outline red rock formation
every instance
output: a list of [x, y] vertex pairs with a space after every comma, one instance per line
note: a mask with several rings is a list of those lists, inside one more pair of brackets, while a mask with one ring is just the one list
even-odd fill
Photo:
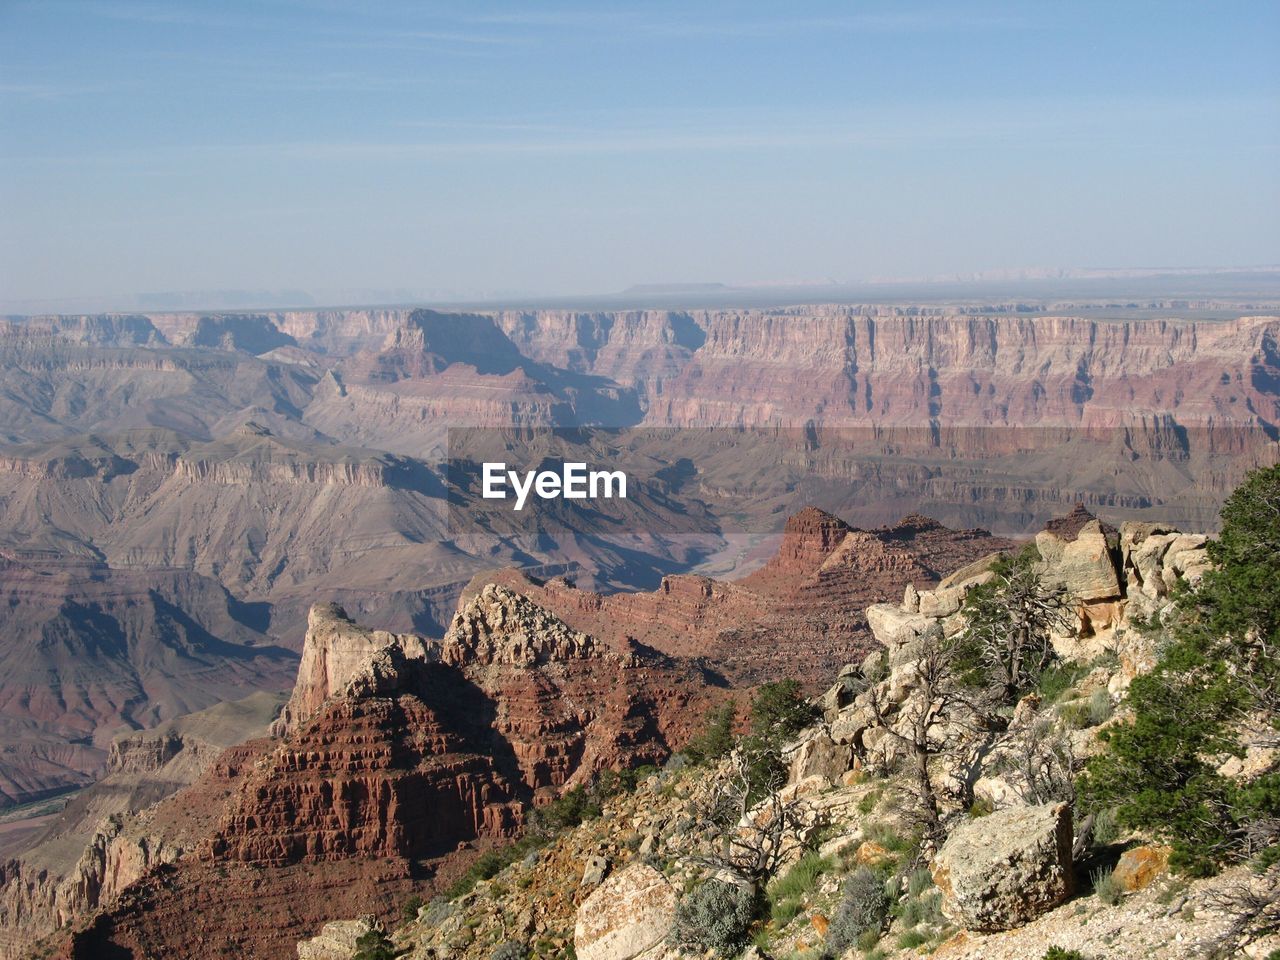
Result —
[[254, 741], [229, 751], [196, 783], [158, 805], [147, 820], [172, 840], [162, 856], [143, 865], [148, 873], [125, 890], [99, 891], [91, 900], [106, 908], [81, 924], [61, 944], [62, 955], [84, 959], [121, 947], [155, 957], [288, 957], [293, 943], [331, 917], [338, 902], [345, 912], [390, 914], [399, 898], [446, 880], [481, 846], [501, 841], [519, 832], [526, 803], [547, 799], [600, 770], [660, 761], [688, 737], [717, 694], [708, 688], [700, 665], [671, 658], [627, 640], [599, 640], [571, 628], [526, 598], [492, 585], [463, 605], [441, 644], [362, 630], [331, 604], [313, 609], [300, 673], [282, 739]]
[[873, 643], [862, 612], [869, 603], [899, 597], [908, 582], [922, 588], [936, 583], [944, 573], [1014, 544], [978, 530], [953, 531], [926, 517], [908, 516], [893, 526], [872, 531], [851, 530], [842, 520], [815, 508], [805, 508], [787, 521], [777, 554], [759, 570], [739, 581], [724, 582], [691, 575], [665, 577], [656, 592], [601, 594], [577, 589], [563, 578], [539, 582], [515, 570], [482, 575], [475, 584], [492, 579], [528, 596], [578, 630], [619, 644], [634, 639], [672, 656], [703, 658], [734, 685], [748, 686], [785, 677], [796, 677], [816, 689], [826, 684], [842, 665], [860, 660]]

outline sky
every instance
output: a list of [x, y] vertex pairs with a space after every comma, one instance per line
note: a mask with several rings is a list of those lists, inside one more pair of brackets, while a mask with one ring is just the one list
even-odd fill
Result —
[[634, 284], [713, 282], [732, 284], [851, 282], [1043, 267], [1235, 266], [1280, 264], [1280, 3], [1265, 2], [939, 3], [483, 2], [0, 0], [0, 303], [122, 297], [157, 291], [306, 291], [320, 300], [396, 293], [456, 299], [617, 291]]

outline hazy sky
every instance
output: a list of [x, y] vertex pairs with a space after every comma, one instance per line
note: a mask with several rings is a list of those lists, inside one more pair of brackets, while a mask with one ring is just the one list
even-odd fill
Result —
[[858, 280], [1037, 266], [1240, 265], [1280, 261], [1280, 2], [782, 3], [364, 3], [322, 0], [119, 2], [115, 0], [0, 0], [0, 300], [222, 288], [333, 290], [395, 288], [471, 297], [507, 292], [606, 292], [636, 283]]

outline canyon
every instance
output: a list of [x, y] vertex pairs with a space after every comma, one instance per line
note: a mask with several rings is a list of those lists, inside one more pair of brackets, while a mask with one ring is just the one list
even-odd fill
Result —
[[[1280, 414], [1280, 320], [1272, 307], [1156, 301], [1137, 304], [825, 305], [762, 309], [448, 312], [409, 308], [33, 317], [0, 320], [0, 592], [0, 734], [0, 807], [16, 808], [82, 789], [107, 773], [112, 740], [254, 692], [288, 690], [314, 601], [334, 602], [374, 628], [440, 639], [469, 584], [493, 571], [581, 630], [652, 645], [663, 655], [701, 657], [732, 684], [770, 676], [769, 640], [784, 637], [817, 677], [859, 649], [866, 637], [860, 605], [878, 599], [890, 580], [931, 582], [947, 567], [933, 558], [945, 538], [902, 518], [925, 513], [953, 529], [988, 528], [1004, 538], [1024, 536], [1077, 503], [1116, 520], [1156, 518], [1190, 529], [1212, 529], [1219, 501], [1251, 464], [1273, 461]], [[524, 529], [481, 525], [453, 503], [448, 456], [498, 442], [533, 458], [544, 429], [560, 429], [568, 452], [614, 453], [645, 466], [657, 493], [618, 514], [576, 512]], [[764, 562], [787, 536], [783, 522], [810, 503], [862, 530], [843, 555], [779, 578]], [[660, 647], [652, 624], [680, 620], [681, 643]], [[760, 642], [750, 643], [733, 616], [746, 610]], [[805, 612], [818, 596], [834, 604], [822, 620]]]

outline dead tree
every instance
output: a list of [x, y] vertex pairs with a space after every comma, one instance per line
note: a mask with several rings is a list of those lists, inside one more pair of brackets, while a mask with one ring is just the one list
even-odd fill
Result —
[[782, 772], [771, 773], [760, 800], [753, 803], [752, 797], [759, 787], [749, 751], [739, 747], [721, 767], [707, 796], [694, 810], [694, 830], [707, 841], [707, 847], [694, 853], [690, 858], [714, 873], [728, 874], [733, 880], [754, 890], [761, 890], [782, 865], [800, 853], [819, 824], [819, 816], [804, 799], [784, 798], [786, 775]]
[[909, 689], [901, 703], [893, 703], [887, 698], [893, 679], [869, 687], [865, 698], [871, 715], [890, 740], [903, 749], [911, 771], [911, 780], [924, 838], [931, 846], [940, 846], [946, 834], [930, 760], [941, 755], [957, 757], [990, 730], [988, 702], [984, 691], [965, 683], [959, 653], [960, 639], [946, 637], [940, 626], [935, 625], [920, 637], [918, 659], [908, 667], [910, 674], [905, 680]]
[[1034, 685], [1040, 674], [1053, 659], [1052, 633], [1070, 628], [1071, 620], [1067, 594], [1061, 586], [1046, 581], [1028, 555], [999, 561], [993, 568], [993, 579], [970, 590], [965, 602], [964, 656], [969, 660], [970, 670], [980, 675], [1005, 704], [1011, 704]]

